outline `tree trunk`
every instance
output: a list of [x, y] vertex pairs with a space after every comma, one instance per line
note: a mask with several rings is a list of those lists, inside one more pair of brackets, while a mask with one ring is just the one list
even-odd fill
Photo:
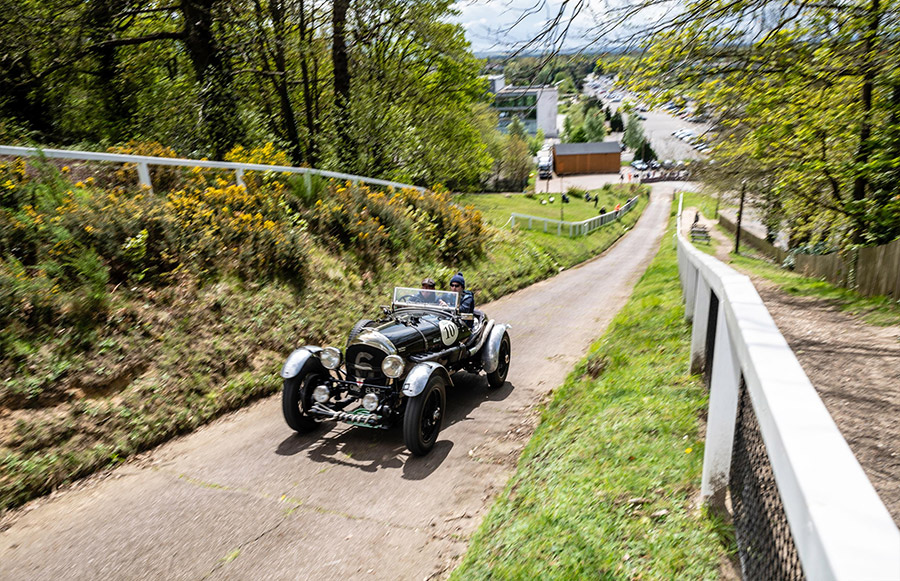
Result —
[[233, 87], [233, 77], [228, 56], [217, 43], [213, 27], [215, 20], [213, 16], [218, 4], [217, 0], [183, 0], [181, 7], [185, 23], [184, 36], [185, 47], [192, 64], [199, 87], [201, 127], [213, 156], [220, 159], [237, 143], [240, 133], [240, 124], [237, 112], [237, 102]]
[[346, 30], [347, 12], [349, 8], [349, 0], [334, 0], [332, 18], [333, 40], [332, 46], [333, 82], [335, 98], [335, 124], [337, 136], [337, 147], [340, 164], [345, 171], [353, 170], [354, 149], [350, 132], [350, 75], [346, 43]]

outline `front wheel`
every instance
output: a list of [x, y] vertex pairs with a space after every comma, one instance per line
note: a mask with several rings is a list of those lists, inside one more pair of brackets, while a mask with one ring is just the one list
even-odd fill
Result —
[[506, 380], [509, 368], [511, 349], [511, 343], [508, 334], [504, 332], [500, 345], [498, 355], [498, 366], [496, 370], [487, 374], [488, 384], [491, 389], [496, 389], [504, 385]]
[[282, 398], [283, 414], [287, 424], [297, 432], [309, 432], [316, 426], [316, 421], [306, 413], [311, 405], [312, 391], [322, 377], [319, 373], [308, 373], [308, 374], [291, 378], [284, 380]]
[[445, 385], [444, 378], [434, 374], [428, 381], [423, 391], [419, 395], [409, 398], [404, 416], [403, 427], [404, 442], [411, 453], [417, 456], [424, 456], [433, 448], [440, 430], [446, 404]]

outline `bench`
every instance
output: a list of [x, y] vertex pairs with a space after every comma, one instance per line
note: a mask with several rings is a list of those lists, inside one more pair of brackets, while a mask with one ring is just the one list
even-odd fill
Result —
[[699, 224], [695, 224], [691, 226], [690, 234], [691, 242], [703, 241], [710, 245], [711, 240], [710, 235], [706, 226]]

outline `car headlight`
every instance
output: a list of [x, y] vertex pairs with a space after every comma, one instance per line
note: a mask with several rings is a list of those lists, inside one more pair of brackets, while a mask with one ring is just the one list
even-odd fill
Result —
[[397, 378], [402, 374], [405, 366], [404, 360], [399, 355], [391, 354], [384, 358], [382, 365], [382, 370], [385, 375], [390, 378]]
[[376, 410], [379, 404], [379, 400], [378, 396], [374, 393], [366, 393], [362, 400], [362, 405], [366, 410], [371, 412]]
[[337, 369], [340, 366], [342, 357], [339, 349], [329, 346], [319, 352], [319, 358], [325, 368], [331, 370]]
[[330, 391], [327, 386], [321, 385], [315, 387], [312, 396], [315, 401], [319, 403], [324, 403], [328, 401], [330, 397]]

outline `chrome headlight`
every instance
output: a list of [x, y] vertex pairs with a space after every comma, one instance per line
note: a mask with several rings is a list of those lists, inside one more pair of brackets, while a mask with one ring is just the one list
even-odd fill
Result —
[[328, 401], [330, 397], [330, 391], [327, 386], [321, 385], [315, 387], [312, 396], [315, 401], [319, 403], [324, 403]]
[[329, 346], [320, 351], [318, 355], [323, 365], [326, 369], [332, 370], [336, 369], [340, 366], [342, 357], [340, 350], [334, 347]]
[[379, 400], [378, 396], [374, 393], [366, 393], [362, 400], [362, 405], [366, 410], [371, 412], [376, 410], [379, 404]]
[[396, 354], [392, 354], [385, 357], [382, 364], [382, 370], [385, 375], [390, 378], [398, 378], [403, 372], [405, 365], [403, 358]]

